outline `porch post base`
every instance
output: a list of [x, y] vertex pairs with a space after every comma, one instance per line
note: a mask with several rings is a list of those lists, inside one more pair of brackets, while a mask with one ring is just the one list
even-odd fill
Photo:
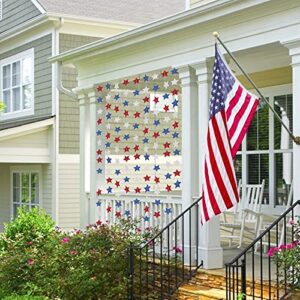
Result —
[[204, 247], [200, 247], [198, 248], [199, 254], [199, 258], [200, 262], [202, 259], [203, 263], [203, 268], [206, 269], [214, 269], [223, 268], [223, 250], [221, 247], [211, 248]]
[[[194, 244], [194, 246], [186, 245], [184, 245], [184, 265], [188, 265], [188, 267], [191, 263], [191, 266], [196, 266], [196, 260], [197, 248]], [[199, 265], [200, 263], [200, 258], [199, 260]]]

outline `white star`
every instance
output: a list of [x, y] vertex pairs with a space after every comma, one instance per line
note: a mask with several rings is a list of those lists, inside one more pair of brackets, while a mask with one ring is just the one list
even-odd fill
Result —
[[175, 77], [171, 82], [173, 86], [174, 85], [177, 85], [178, 81]]
[[134, 140], [136, 143], [139, 139], [139, 136], [137, 135], [134, 136]]
[[174, 147], [177, 148], [179, 144], [179, 142], [178, 141], [174, 141], [173, 144]]
[[129, 128], [130, 125], [127, 121], [124, 125], [125, 128]]
[[144, 120], [144, 124], [148, 124], [149, 121], [146, 117]]
[[106, 124], [106, 128], [109, 129], [111, 128], [111, 126], [108, 122], [108, 124]]
[[159, 79], [158, 78], [158, 74], [153, 74], [152, 76], [153, 80]]
[[158, 143], [155, 142], [153, 145], [153, 149], [156, 149], [154, 150], [158, 149]]
[[138, 107], [139, 105], [139, 100], [138, 102], [137, 100], [133, 103], [134, 107]]
[[149, 147], [148, 146], [144, 146], [144, 152], [147, 153], [149, 149]]
[[108, 102], [110, 100], [111, 96], [110, 94], [107, 94], [106, 99]]
[[96, 112], [100, 115], [104, 112], [102, 111], [104, 110], [100, 109]]
[[116, 117], [115, 120], [116, 123], [119, 123], [121, 119], [119, 118], [121, 117]]
[[167, 88], [169, 87], [169, 83], [167, 82], [168, 81], [164, 82], [164, 87]]
[[149, 93], [149, 88], [146, 86], [143, 90], [144, 93]]
[[107, 156], [108, 154], [109, 156], [111, 152], [108, 148], [106, 151]]
[[156, 106], [153, 112], [153, 113], [156, 117], [159, 113], [158, 107], [157, 109]]
[[[115, 149], [115, 153], [119, 153], [120, 150], [118, 146], [116, 146]], [[117, 163], [117, 158], [116, 161]]]
[[168, 116], [164, 118], [164, 122], [166, 122], [166, 123], [170, 122], [170, 117]]
[[99, 147], [100, 146], [102, 145], [102, 141], [100, 140], [99, 139], [97, 143]]
[[128, 96], [129, 92], [130, 91], [126, 90], [124, 92], [124, 96]]
[[117, 82], [114, 87], [117, 91], [119, 88], [119, 84]]
[[153, 192], [157, 195], [160, 194], [160, 191], [158, 186], [155, 186], [155, 191]]

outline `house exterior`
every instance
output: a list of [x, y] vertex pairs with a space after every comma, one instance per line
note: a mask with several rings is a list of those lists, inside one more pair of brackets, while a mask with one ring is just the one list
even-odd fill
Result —
[[[191, 9], [113, 37], [55, 56], [51, 61], [75, 65], [78, 72], [78, 87], [74, 90], [78, 95], [80, 106], [80, 144], [82, 181], [81, 186], [81, 225], [98, 220], [112, 222], [118, 217], [131, 215], [143, 218], [143, 227], [168, 224], [183, 208], [188, 208], [201, 193], [202, 165], [206, 140], [206, 130], [208, 122], [208, 109], [215, 40], [211, 32], [218, 31], [223, 40], [248, 72], [283, 120], [296, 136], [300, 136], [300, 123], [298, 119], [300, 87], [298, 79], [300, 75], [300, 26], [299, 22], [300, 8], [299, 1], [262, 0], [258, 1], [209, 0], [205, 1], [191, 1]], [[266, 183], [262, 210], [269, 214], [280, 214], [284, 209], [288, 190], [294, 178], [294, 199], [300, 199], [299, 175], [300, 147], [286, 138], [280, 124], [266, 106], [261, 104], [235, 161], [236, 175], [244, 183], [260, 183], [263, 178]], [[220, 243], [219, 217], [200, 227], [200, 246], [198, 250], [206, 268], [222, 268], [222, 250]], [[252, 89], [232, 61], [228, 60], [229, 65], [238, 77], [248, 88]], [[176, 132], [176, 143], [172, 143], [167, 136]], [[150, 145], [144, 145], [144, 137], [149, 137]], [[170, 172], [172, 179], [165, 177]], [[145, 156], [140, 162], [140, 154]]]
[[[79, 129], [79, 106], [72, 93], [67, 93], [66, 90], [76, 87], [77, 71], [71, 66], [53, 65], [47, 60], [52, 56], [81, 46], [134, 28], [141, 24], [184, 10], [184, 1], [172, 1], [172, 8], [166, 0], [158, 9], [156, 1], [140, 6], [134, 1], [127, 1], [126, 6], [114, 1], [86, 1], [84, 10], [81, 1], [38, 0], [1, 0], [0, 5], [0, 97], [6, 107], [0, 115], [0, 231], [4, 223], [15, 217], [18, 206], [24, 205], [29, 208], [36, 206], [44, 208], [63, 229], [71, 229], [80, 225], [80, 188]], [[56, 86], [59, 78], [62, 85]]]

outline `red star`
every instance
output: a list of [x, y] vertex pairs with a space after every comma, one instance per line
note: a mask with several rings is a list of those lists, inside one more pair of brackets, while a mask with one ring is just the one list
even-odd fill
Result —
[[159, 135], [160, 137], [159, 132], [154, 132], [153, 136], [155, 139], [159, 137]]
[[117, 143], [119, 143], [121, 141], [120, 137], [117, 137], [113, 140]]
[[98, 93], [99, 92], [102, 92], [103, 88], [103, 87], [99, 85], [97, 88]]
[[142, 190], [138, 187], [137, 187], [133, 190], [135, 190], [135, 193], [140, 193], [141, 191]]
[[149, 206], [145, 206], [144, 209], [145, 214], [146, 213], [150, 211], [150, 210]]
[[167, 192], [171, 192], [172, 191], [171, 186], [172, 185], [167, 185], [166, 188]]
[[100, 157], [97, 158], [97, 163], [102, 163], [102, 158]]
[[163, 109], [164, 109], [165, 112], [168, 112], [169, 110], [169, 105], [165, 105]]
[[176, 169], [173, 173], [174, 173], [174, 176], [180, 176], [181, 173], [182, 172]]
[[100, 117], [97, 121], [97, 124], [100, 125], [102, 124], [102, 119]]
[[135, 160], [140, 159], [140, 154], [136, 153], [134, 156]]
[[135, 152], [139, 151], [139, 145], [135, 145], [134, 150]]
[[131, 159], [130, 158], [129, 156], [124, 156], [124, 161], [127, 162]]
[[100, 149], [98, 149], [97, 152], [98, 155], [101, 155], [102, 154], [102, 150]]
[[102, 226], [102, 221], [98, 220], [96, 221], [96, 225], [100, 226], [101, 224]]
[[144, 103], [149, 103], [150, 102], [150, 98], [148, 97], [144, 97], [146, 98], [143, 98]]
[[123, 80], [123, 85], [125, 85], [125, 86], [129, 84], [129, 80], [128, 79], [124, 79], [126, 80]]
[[145, 181], [150, 181], [150, 178], [152, 178], [148, 175], [147, 174], [144, 178]]
[[121, 212], [119, 211], [118, 210], [115, 214], [116, 217], [119, 218], [121, 217]]
[[155, 176], [155, 179], [154, 180], [156, 184], [160, 183], [160, 178]]
[[102, 193], [101, 189], [98, 189], [96, 193], [97, 193], [97, 196], [100, 196]]
[[178, 95], [179, 90], [175, 89], [174, 89], [171, 91], [172, 95]]
[[165, 70], [161, 73], [162, 77], [168, 77], [168, 71]]
[[159, 97], [154, 97], [153, 101], [156, 105], [159, 101]]
[[112, 183], [112, 178], [109, 177], [106, 179], [107, 183]]
[[123, 114], [126, 118], [127, 117], [129, 116], [129, 113], [126, 109]]
[[158, 218], [159, 216], [160, 218], [160, 212], [155, 212], [154, 215], [154, 217]]
[[111, 205], [110, 207], [109, 205], [106, 209], [108, 213], [110, 213], [112, 209]]
[[134, 84], [139, 84], [140, 80], [139, 78], [136, 78], [133, 80]]
[[170, 153], [170, 151], [166, 151], [163, 153], [165, 157], [170, 156], [171, 151]]
[[167, 149], [165, 148], [170, 148], [170, 144], [171, 145], [169, 142], [165, 142], [167, 143], [164, 143], [164, 148]]
[[172, 126], [173, 126], [174, 129], [179, 127], [179, 122], [177, 121], [175, 121]]
[[119, 107], [117, 106], [115, 106], [114, 111], [117, 112], [119, 111]]
[[143, 134], [148, 134], [149, 132], [149, 128], [144, 128], [143, 132], [145, 133]]
[[127, 146], [123, 148], [124, 152], [129, 152], [130, 148]]
[[120, 182], [118, 181], [116, 181], [115, 184], [116, 187], [120, 187]]
[[135, 112], [134, 115], [135, 118], [139, 118], [140, 117], [140, 113], [139, 112]]
[[110, 139], [111, 136], [110, 133], [107, 133], [106, 135], [106, 139]]
[[111, 104], [106, 104], [105, 108], [107, 109], [105, 110], [111, 109]]
[[127, 193], [131, 192], [130, 191], [128, 186], [125, 186], [124, 191]]

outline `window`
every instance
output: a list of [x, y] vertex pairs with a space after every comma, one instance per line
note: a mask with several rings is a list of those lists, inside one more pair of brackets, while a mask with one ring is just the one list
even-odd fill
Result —
[[0, 119], [6, 119], [25, 116], [33, 114], [34, 84], [34, 51], [31, 49], [26, 51], [9, 58], [5, 59], [0, 62], [1, 72], [1, 97], [4, 103], [5, 107], [4, 111]]
[[29, 210], [33, 207], [39, 207], [40, 203], [40, 172], [37, 170], [31, 171], [23, 169], [24, 170], [13, 170], [12, 173], [12, 215], [14, 219], [17, 215], [17, 211], [19, 207], [24, 206]]

